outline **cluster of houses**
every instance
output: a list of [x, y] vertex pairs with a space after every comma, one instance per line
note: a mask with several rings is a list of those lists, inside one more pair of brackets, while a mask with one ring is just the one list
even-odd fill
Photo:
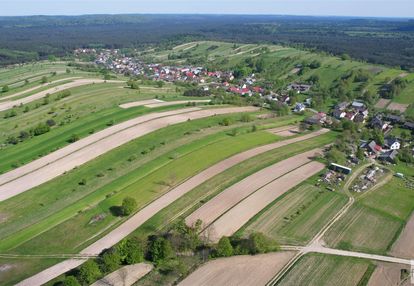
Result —
[[360, 147], [364, 149], [366, 157], [374, 158], [385, 162], [394, 163], [398, 155], [398, 151], [401, 147], [401, 142], [396, 138], [392, 137], [388, 137], [384, 139], [384, 144], [382, 145], [378, 143], [374, 140], [368, 141], [362, 141]]
[[335, 108], [333, 112], [332, 111], [332, 116], [337, 119], [340, 120], [345, 118], [356, 123], [365, 123], [367, 118], [368, 118], [369, 112], [367, 106], [362, 102], [358, 101], [354, 101], [351, 103], [347, 102], [343, 102], [335, 106]]
[[384, 134], [388, 134], [392, 129], [393, 125], [397, 125], [404, 129], [412, 131], [414, 131], [414, 122], [408, 121], [405, 120], [404, 116], [400, 115], [386, 114], [377, 114], [377, 115], [373, 117], [370, 123], [371, 127], [374, 128], [381, 130]]

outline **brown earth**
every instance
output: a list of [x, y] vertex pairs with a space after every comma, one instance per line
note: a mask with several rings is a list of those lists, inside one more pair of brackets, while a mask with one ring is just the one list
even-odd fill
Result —
[[402, 113], [404, 113], [408, 107], [410, 105], [408, 104], [401, 104], [393, 102], [388, 105], [387, 110], [398, 111]]
[[224, 214], [206, 229], [203, 231], [203, 235], [211, 241], [216, 242], [223, 236], [230, 236], [232, 235], [265, 207], [282, 195], [305, 180], [321, 171], [325, 168], [324, 164], [317, 162], [311, 162], [291, 172], [286, 174], [260, 189], [242, 201]]
[[320, 152], [320, 149], [316, 149], [311, 151], [303, 153], [277, 163], [251, 175], [225, 190], [202, 206], [189, 216], [186, 219], [186, 223], [190, 226], [195, 224], [199, 218], [203, 223], [204, 227], [206, 227], [212, 223], [218, 218], [241, 201], [259, 189], [285, 174], [311, 161], [310, 157], [311, 157]]
[[91, 286], [109, 286], [107, 285], [116, 286], [128, 286], [132, 285], [147, 274], [154, 268], [151, 264], [141, 263], [137, 264], [125, 266], [118, 270], [109, 274], [103, 278], [92, 284]]
[[381, 99], [376, 103], [375, 108], [382, 109], [383, 109], [392, 101], [388, 99]]
[[406, 285], [406, 286], [410, 285], [408, 279], [404, 282], [401, 281], [401, 270], [404, 269], [409, 270], [408, 266], [398, 264], [386, 263], [379, 263], [370, 278], [367, 286], [401, 286]]
[[266, 285], [283, 267], [294, 256], [295, 252], [280, 252], [278, 253], [274, 253], [252, 256], [238, 256], [227, 258], [223, 258], [211, 261], [203, 265], [177, 285], [182, 286], [237, 286]]
[[399, 237], [395, 242], [391, 249], [390, 254], [397, 257], [402, 257], [410, 259], [414, 259], [414, 214], [412, 214], [410, 218]]

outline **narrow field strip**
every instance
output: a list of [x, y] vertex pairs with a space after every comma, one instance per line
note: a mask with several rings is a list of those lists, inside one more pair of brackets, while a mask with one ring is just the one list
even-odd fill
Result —
[[122, 104], [118, 106], [121, 108], [126, 109], [134, 107], [144, 106], [150, 108], [154, 108], [168, 106], [183, 104], [190, 103], [188, 102], [195, 103], [207, 103], [211, 101], [212, 100], [188, 100], [168, 101], [164, 101], [156, 99], [150, 99], [148, 100], [144, 100], [133, 102]]
[[155, 104], [163, 102], [163, 101], [156, 99], [149, 99], [147, 100], [143, 100], [132, 102], [126, 103], [119, 105], [119, 107], [125, 109], [142, 106], [149, 104]]
[[38, 85], [28, 89], [18, 92], [12, 94], [4, 97], [0, 97], [0, 100], [4, 100], [17, 97], [21, 95], [23, 95], [44, 87], [62, 82], [76, 80], [80, 79], [82, 77], [67, 77], [69, 78], [64, 78], [50, 82]]
[[277, 253], [273, 253], [251, 256], [238, 256], [213, 260], [203, 265], [178, 284], [180, 286], [191, 286], [196, 285], [200, 286], [215, 285], [236, 285], [240, 286], [261, 285], [265, 285], [273, 276], [277, 274], [290, 259], [294, 256], [295, 252], [279, 252]]
[[[329, 132], [329, 129], [322, 129], [317, 131], [298, 137], [262, 146], [240, 153], [218, 163], [186, 181], [151, 203], [142, 209], [118, 227], [91, 245], [80, 252], [81, 255], [96, 255], [100, 253], [105, 249], [109, 248], [114, 245], [133, 232], [157, 213], [196, 187], [207, 181], [209, 179], [234, 166], [248, 159], [271, 150], [290, 144], [315, 137]], [[82, 264], [86, 260], [68, 260], [59, 263], [23, 281], [19, 285], [41, 285], [66, 272]]]
[[311, 162], [279, 178], [257, 191], [224, 214], [206, 229], [202, 233], [212, 241], [218, 241], [223, 236], [230, 236], [233, 234], [264, 208], [269, 204], [285, 193], [289, 190], [308, 178], [316, 174], [325, 168], [324, 164], [317, 162]]
[[57, 92], [71, 88], [77, 87], [90, 84], [99, 83], [123, 83], [123, 81], [109, 80], [108, 81], [97, 79], [80, 79], [69, 83], [54, 87], [26, 97], [20, 99], [2, 102], [0, 104], [0, 111], [8, 110], [14, 107], [14, 106], [18, 106], [22, 104], [26, 104], [44, 97], [48, 94], [56, 93]]
[[198, 110], [192, 112], [163, 117], [126, 129], [105, 138], [96, 143], [89, 145], [78, 151], [74, 152], [43, 167], [16, 179], [15, 180], [0, 186], [0, 202], [17, 195], [59, 176], [72, 169], [96, 158], [101, 155], [126, 143], [147, 134], [170, 125], [203, 118], [211, 116], [232, 113], [257, 111], [257, 108], [247, 107], [241, 107], [239, 108], [225, 108]]
[[207, 227], [222, 215], [241, 201], [256, 191], [261, 188], [287, 173], [290, 172], [311, 161], [310, 157], [316, 154], [321, 149], [317, 149], [303, 153], [277, 163], [262, 170], [244, 179], [222, 192], [186, 218], [186, 223], [191, 226], [195, 224], [197, 220], [201, 220], [204, 226]]

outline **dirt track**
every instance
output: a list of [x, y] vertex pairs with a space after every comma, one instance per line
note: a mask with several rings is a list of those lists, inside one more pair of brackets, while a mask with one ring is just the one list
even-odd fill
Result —
[[0, 111], [8, 110], [14, 107], [14, 106], [18, 106], [22, 104], [26, 104], [44, 97], [48, 94], [52, 94], [64, 90], [80, 86], [85, 85], [96, 83], [105, 83], [103, 82], [112, 83], [121, 83], [124, 81], [120, 81], [108, 80], [108, 81], [97, 79], [81, 79], [68, 83], [48, 89], [26, 97], [19, 99], [8, 101], [0, 102]]
[[412, 259], [413, 259], [414, 255], [414, 214], [412, 214], [409, 220], [405, 226], [402, 232], [392, 247], [391, 252], [390, 250], [391, 255], [396, 256]]
[[182, 286], [192, 286], [196, 285], [201, 286], [236, 286], [265, 285], [273, 276], [277, 274], [280, 270], [293, 256], [295, 252], [280, 252], [278, 253], [274, 253], [251, 256], [238, 256], [227, 258], [223, 258], [211, 261], [203, 265], [180, 283], [177, 285]]
[[[127, 128], [84, 147], [62, 157], [62, 149], [50, 154], [50, 157], [57, 159], [45, 165], [44, 162], [48, 160], [42, 160], [43, 164], [38, 163], [42, 158], [33, 162], [30, 167], [35, 170], [28, 173], [21, 170], [28, 170], [27, 166], [12, 171], [15, 179], [0, 186], [0, 202], [17, 195], [42, 184], [74, 168], [92, 160], [105, 153], [135, 139], [162, 128], [175, 124], [216, 115], [241, 112], [254, 111], [258, 109], [251, 107], [241, 107], [239, 108], [224, 108], [197, 110], [189, 109], [191, 112], [184, 113], [158, 118]], [[10, 178], [9, 172], [3, 176]], [[32, 166], [39, 166], [38, 170]]]
[[[105, 249], [109, 248], [117, 243], [126, 237], [157, 213], [196, 187], [200, 185], [209, 179], [226, 170], [248, 159], [265, 152], [290, 144], [315, 137], [330, 131], [326, 129], [322, 129], [315, 132], [302, 136], [258, 147], [233, 156], [216, 164], [184, 182], [142, 209], [125, 222], [115, 229], [88, 247], [81, 251], [81, 255], [96, 255], [100, 253]], [[18, 285], [30, 286], [41, 285], [66, 272], [82, 264], [85, 260], [78, 260], [77, 264], [72, 260], [66, 260], [39, 273], [23, 281]]]
[[126, 109], [134, 107], [143, 106], [150, 108], [155, 108], [159, 107], [176, 105], [190, 103], [188, 102], [203, 103], [207, 103], [211, 101], [209, 100], [190, 100], [170, 101], [164, 101], [156, 99], [151, 99], [149, 100], [145, 100], [133, 102], [122, 104], [120, 106], [121, 108]]
[[264, 208], [269, 204], [285, 193], [289, 190], [308, 178], [316, 174], [324, 168], [324, 164], [317, 162], [311, 162], [291, 172], [286, 174], [260, 189], [235, 206], [223, 215], [206, 229], [203, 233], [209, 240], [216, 242], [223, 236], [230, 236], [233, 234]]
[[212, 223], [218, 218], [241, 201], [259, 189], [285, 174], [311, 161], [309, 158], [321, 151], [319, 149], [314, 150], [297, 155], [277, 163], [251, 175], [225, 190], [202, 206], [189, 216], [186, 219], [186, 223], [191, 226], [199, 219], [203, 222], [204, 227], [206, 227]]

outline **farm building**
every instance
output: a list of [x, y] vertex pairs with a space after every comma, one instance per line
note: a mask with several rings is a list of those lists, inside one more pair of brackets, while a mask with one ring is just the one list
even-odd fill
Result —
[[331, 163], [330, 168], [335, 171], [340, 172], [344, 174], [348, 175], [352, 173], [352, 169], [335, 163]]

